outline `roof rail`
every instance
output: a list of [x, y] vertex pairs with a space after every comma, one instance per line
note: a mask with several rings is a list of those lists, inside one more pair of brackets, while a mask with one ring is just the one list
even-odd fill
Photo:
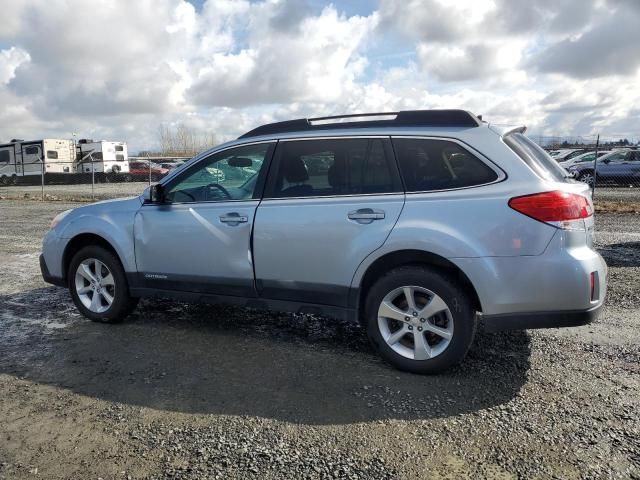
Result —
[[[290, 120], [262, 125], [240, 136], [239, 139], [257, 136], [291, 132], [336, 129], [386, 127], [477, 127], [481, 125], [481, 119], [466, 110], [452, 109], [446, 110], [417, 110], [393, 112], [354, 114]], [[330, 122], [334, 120], [374, 117], [383, 117], [395, 116], [391, 119], [336, 122]]]

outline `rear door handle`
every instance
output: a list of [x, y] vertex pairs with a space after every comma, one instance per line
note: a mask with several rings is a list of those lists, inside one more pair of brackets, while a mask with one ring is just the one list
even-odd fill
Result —
[[243, 215], [241, 215], [236, 212], [232, 212], [225, 215], [220, 216], [219, 218], [221, 222], [231, 224], [245, 223], [248, 221], [248, 217]]
[[369, 208], [362, 208], [348, 213], [348, 218], [351, 220], [366, 221], [370, 222], [374, 220], [385, 219], [385, 212], [381, 210], [376, 210]]

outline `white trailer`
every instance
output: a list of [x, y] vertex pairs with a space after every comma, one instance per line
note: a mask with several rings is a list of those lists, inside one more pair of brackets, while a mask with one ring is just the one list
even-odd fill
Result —
[[9, 143], [0, 145], [0, 184], [7, 184], [41, 180], [42, 173], [45, 172], [45, 178], [51, 178], [61, 175], [71, 174], [75, 172], [75, 157], [74, 146], [72, 140], [56, 139], [44, 139], [35, 141], [13, 140]]
[[77, 145], [77, 173], [98, 173], [101, 177], [107, 174], [117, 177], [129, 173], [129, 164], [128, 159], [127, 144], [123, 142], [105, 141], [106, 140], [96, 141], [85, 139], [80, 139]]

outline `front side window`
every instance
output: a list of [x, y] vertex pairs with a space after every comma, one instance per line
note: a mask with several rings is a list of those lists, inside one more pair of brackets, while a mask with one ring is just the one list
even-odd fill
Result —
[[401, 190], [396, 171], [387, 153], [382, 139], [321, 139], [317, 140], [289, 141], [279, 143], [276, 164], [275, 175], [268, 190], [267, 196], [274, 198], [308, 197], [389, 193]]
[[497, 173], [479, 159], [456, 143], [447, 140], [425, 139], [394, 139], [393, 143], [407, 192], [417, 192], [441, 190], [474, 186], [490, 183], [498, 179]]
[[249, 200], [254, 197], [260, 174], [266, 161], [269, 157], [273, 144], [266, 143], [233, 148], [217, 153], [197, 163], [186, 171], [174, 182], [168, 183], [165, 197], [167, 201], [176, 203]]
[[47, 153], [47, 158], [50, 159], [58, 159], [58, 152], [56, 151], [48, 150]]
[[624, 160], [626, 156], [626, 152], [617, 152], [608, 155], [598, 160], [599, 164], [600, 162], [604, 163], [617, 162], [625, 161]]
[[593, 162], [595, 157], [595, 152], [593, 153], [587, 154], [581, 157], [578, 161], [579, 162]]

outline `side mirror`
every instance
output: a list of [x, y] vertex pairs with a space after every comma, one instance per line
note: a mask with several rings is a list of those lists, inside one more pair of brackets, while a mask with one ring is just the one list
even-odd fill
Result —
[[144, 203], [164, 203], [165, 199], [165, 195], [164, 188], [162, 184], [154, 184], [149, 187], [144, 191], [143, 195], [144, 199]]
[[610, 163], [610, 159], [607, 159], [603, 160], [604, 165], [605, 164], [609, 164]]

